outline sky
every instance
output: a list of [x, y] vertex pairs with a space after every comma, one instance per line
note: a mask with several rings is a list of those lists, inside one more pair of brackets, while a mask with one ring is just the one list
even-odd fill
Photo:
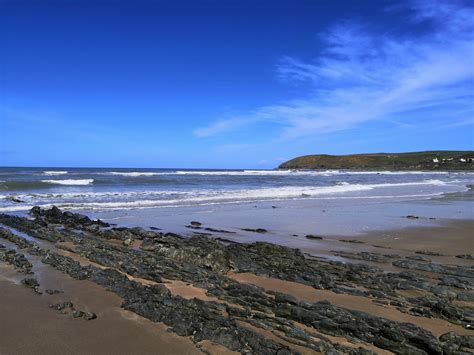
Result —
[[340, 154], [429, 150], [474, 150], [474, 0], [329, 1], [323, 0], [90, 0], [0, 0], [0, 166], [206, 168], [274, 168], [284, 161], [300, 155], [313, 154]]

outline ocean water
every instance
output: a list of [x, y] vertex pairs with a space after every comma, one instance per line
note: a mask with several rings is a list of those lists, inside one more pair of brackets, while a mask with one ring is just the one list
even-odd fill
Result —
[[26, 211], [36, 205], [47, 207], [55, 205], [62, 209], [89, 211], [112, 211], [119, 210], [244, 203], [248, 202], [311, 199], [345, 199], [352, 204], [358, 199], [373, 199], [388, 200], [392, 199], [419, 200], [428, 199], [448, 193], [462, 192], [469, 189], [465, 185], [474, 184], [474, 172], [422, 172], [358, 171], [327, 170], [317, 171], [291, 170], [200, 170], [178, 169], [105, 169], [71, 168], [56, 169], [46, 168], [0, 168], [0, 212], [11, 212]]

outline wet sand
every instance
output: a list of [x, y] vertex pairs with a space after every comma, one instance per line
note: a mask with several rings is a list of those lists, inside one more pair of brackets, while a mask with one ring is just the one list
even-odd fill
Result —
[[[61, 287], [66, 293], [55, 296], [45, 295], [36, 295], [34, 291], [2, 277], [0, 281], [0, 312], [1, 316], [0, 329], [0, 354], [155, 354], [158, 349], [166, 349], [167, 354], [200, 354], [191, 341], [167, 331], [166, 326], [154, 323], [120, 308], [121, 301], [119, 297], [88, 281], [63, 280]], [[70, 314], [64, 315], [48, 308], [49, 304], [58, 302], [62, 300], [70, 300], [80, 309], [90, 309], [99, 313], [96, 320], [73, 319]]]
[[[442, 220], [437, 222], [437, 226], [431, 228], [421, 227], [411, 227], [390, 231], [382, 231], [374, 232], [358, 237], [359, 240], [376, 245], [383, 246], [394, 250], [411, 252], [418, 251], [429, 251], [451, 256], [469, 253], [474, 250], [474, 220]], [[441, 257], [432, 256], [441, 262], [449, 260]], [[456, 261], [459, 263], [464, 260], [458, 258], [454, 259], [448, 259], [452, 262]]]
[[[193, 230], [186, 228], [190, 221], [201, 221], [204, 227], [209, 227], [237, 232], [237, 235], [226, 235], [240, 242], [252, 242], [265, 239], [265, 235], [244, 232], [241, 228], [264, 228], [270, 231], [274, 242], [283, 245], [296, 245], [292, 235], [316, 234], [330, 237], [345, 236], [359, 236], [372, 232], [396, 230], [411, 227], [437, 227], [440, 221], [453, 220], [474, 219], [473, 200], [448, 199], [408, 200], [393, 198], [380, 200], [367, 198], [353, 199], [306, 199], [227, 204], [196, 206], [187, 206], [172, 208], [160, 208], [108, 211], [77, 211], [88, 215], [92, 218], [99, 218], [107, 222], [129, 227], [139, 226], [144, 228], [157, 227], [162, 230], [182, 234], [192, 234]], [[303, 238], [296, 246], [303, 249], [306, 243]], [[411, 220], [404, 218], [408, 215], [415, 215], [421, 218]]]

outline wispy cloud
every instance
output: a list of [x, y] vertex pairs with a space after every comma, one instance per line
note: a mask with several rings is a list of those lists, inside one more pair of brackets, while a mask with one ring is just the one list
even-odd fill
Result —
[[250, 117], [235, 117], [228, 119], [222, 119], [215, 122], [211, 126], [197, 128], [194, 132], [195, 136], [200, 137], [206, 137], [215, 135], [223, 132], [230, 131], [234, 130], [253, 122], [255, 120]]
[[321, 35], [325, 48], [316, 59], [308, 62], [294, 57], [283, 57], [278, 68], [278, 74], [286, 80], [311, 84], [313, 88], [311, 94], [302, 95], [284, 103], [261, 107], [245, 115], [220, 120], [206, 127], [200, 127], [194, 132], [199, 138], [234, 131], [259, 122], [270, 122], [280, 126], [281, 137], [290, 139], [345, 130], [370, 121], [379, 121], [412, 127], [444, 125], [458, 126], [473, 124], [474, 36], [474, 7], [455, 1], [438, 1], [424, 0], [412, 2], [410, 8], [412, 17], [407, 20], [407, 27], [412, 21], [426, 24], [424, 32], [415, 36], [379, 34], [369, 30], [362, 23], [339, 23]]

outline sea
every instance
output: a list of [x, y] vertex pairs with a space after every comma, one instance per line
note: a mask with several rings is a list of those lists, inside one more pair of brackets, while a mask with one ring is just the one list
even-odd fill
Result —
[[11, 168], [0, 168], [0, 212], [24, 212], [35, 206], [47, 207], [56, 206], [65, 210], [90, 211], [108, 211], [159, 208], [169, 208], [210, 205], [248, 203], [263, 201], [333, 200], [345, 199], [353, 203], [359, 199], [389, 200], [394, 199], [417, 200], [432, 199], [446, 194], [459, 193], [469, 190], [468, 186], [474, 183], [474, 172], [369, 171], [318, 170], [245, 170], [175, 169], [128, 169], [106, 168]]

